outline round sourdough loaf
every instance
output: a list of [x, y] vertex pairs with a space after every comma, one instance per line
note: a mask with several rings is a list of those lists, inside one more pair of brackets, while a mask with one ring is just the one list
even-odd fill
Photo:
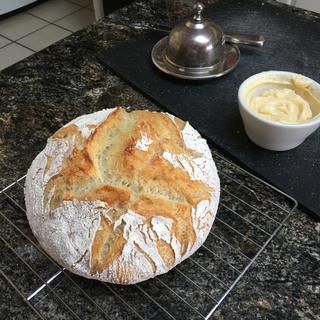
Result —
[[145, 111], [133, 111], [129, 113], [120, 108], [104, 110], [79, 117], [60, 129], [49, 139], [45, 148], [34, 160], [27, 174], [25, 192], [27, 215], [32, 231], [45, 251], [62, 266], [75, 273], [86, 277], [119, 284], [130, 284], [139, 282], [166, 272], [191, 255], [205, 241], [214, 220], [219, 200], [220, 186], [216, 168], [206, 142], [189, 124], [169, 114]]

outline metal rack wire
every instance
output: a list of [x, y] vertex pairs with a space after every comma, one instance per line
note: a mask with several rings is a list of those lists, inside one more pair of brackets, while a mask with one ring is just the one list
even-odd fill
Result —
[[23, 194], [24, 176], [0, 192], [0, 239], [4, 258], [1, 262], [1, 275], [6, 285], [14, 289], [38, 318], [47, 319], [53, 314], [64, 319], [211, 319], [214, 313], [277, 233], [296, 207], [298, 203], [292, 198], [247, 172], [217, 153], [212, 152], [220, 174], [222, 191], [219, 209], [216, 220], [205, 244], [191, 257], [166, 274], [136, 285], [128, 286], [121, 286], [85, 279], [72, 274], [58, 265], [43, 251], [31, 232], [26, 218]]

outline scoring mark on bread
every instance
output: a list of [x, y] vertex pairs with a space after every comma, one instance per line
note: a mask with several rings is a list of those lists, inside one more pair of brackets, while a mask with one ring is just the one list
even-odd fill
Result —
[[134, 243], [134, 245], [135, 249], [143, 255], [146, 260], [150, 265], [153, 271], [153, 273], [156, 273], [157, 269], [156, 265], [155, 263], [145, 251], [143, 251], [137, 243]]

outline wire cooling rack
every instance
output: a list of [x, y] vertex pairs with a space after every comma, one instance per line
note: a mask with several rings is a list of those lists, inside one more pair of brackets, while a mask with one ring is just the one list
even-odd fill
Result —
[[15, 290], [25, 303], [27, 310], [40, 319], [146, 319], [211, 319], [219, 306], [248, 270], [287, 220], [298, 204], [295, 200], [237, 166], [216, 152], [212, 152], [221, 180], [222, 193], [218, 213], [212, 229], [204, 245], [191, 257], [166, 274], [136, 285], [126, 286], [115, 285], [86, 279], [75, 275], [57, 265], [41, 248], [31, 232], [26, 218], [23, 192], [24, 176], [0, 192], [0, 233], [2, 257], [0, 262], [2, 279], [5, 286]]

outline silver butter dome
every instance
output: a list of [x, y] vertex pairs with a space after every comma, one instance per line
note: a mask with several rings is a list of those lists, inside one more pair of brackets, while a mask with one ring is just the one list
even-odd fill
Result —
[[165, 58], [169, 63], [178, 67], [195, 68], [199, 68], [210, 67], [220, 62], [223, 57], [224, 51], [224, 40], [223, 33], [219, 26], [212, 22], [204, 19], [203, 20], [202, 13], [204, 6], [201, 2], [198, 2], [193, 6], [194, 14], [193, 18], [185, 21], [173, 28], [169, 35], [165, 54]]

